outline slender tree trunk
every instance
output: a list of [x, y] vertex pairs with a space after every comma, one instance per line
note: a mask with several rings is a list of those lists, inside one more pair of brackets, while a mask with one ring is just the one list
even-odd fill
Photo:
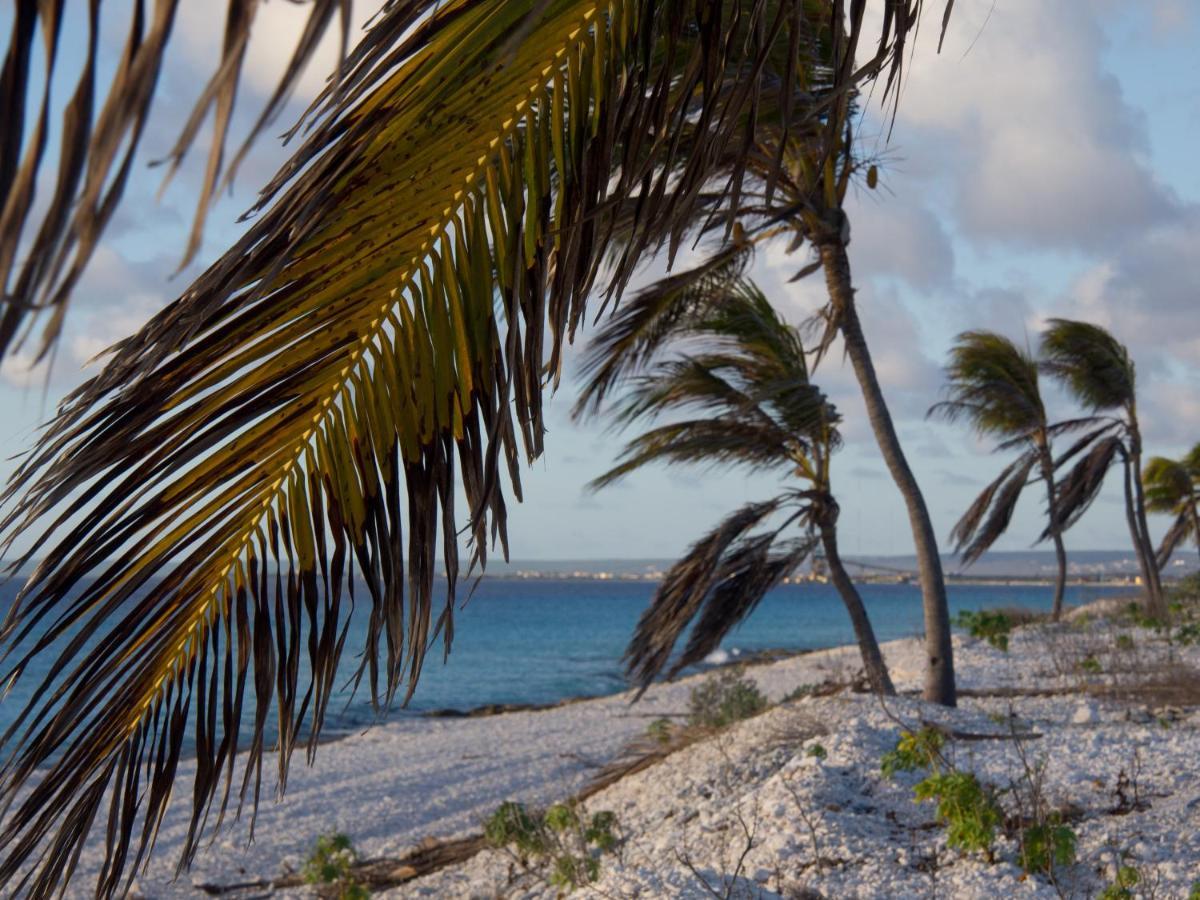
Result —
[[1190, 498], [1190, 509], [1193, 531], [1193, 539], [1199, 554], [1200, 552], [1200, 515], [1197, 510], [1197, 498], [1193, 492]]
[[1160, 572], [1155, 560], [1155, 554], [1150, 535], [1146, 514], [1144, 490], [1142, 479], [1140, 435], [1135, 430], [1133, 444], [1133, 471], [1136, 506], [1135, 508], [1151, 580], [1148, 593], [1149, 610], [1152, 615], [1165, 621], [1168, 611], [1161, 584]]
[[844, 340], [846, 350], [862, 390], [870, 422], [885, 462], [904, 499], [913, 534], [922, 594], [925, 626], [926, 668], [923, 696], [927, 700], [949, 706], [957, 705], [950, 621], [943, 573], [935, 535], [924, 499], [904, 455], [878, 381], [856, 311], [849, 261], [843, 241], [832, 239], [820, 242], [819, 249], [829, 294]]
[[1135, 448], [1124, 457], [1126, 516], [1145, 591], [1145, 606], [1148, 616], [1165, 617], [1166, 610], [1158, 586], [1158, 572], [1153, 552], [1150, 548], [1145, 529], [1145, 519], [1140, 480], [1140, 454]]
[[831, 580], [838, 591], [849, 614], [868, 680], [874, 692], [890, 696], [895, 695], [895, 690], [879, 648], [877, 640], [860, 595], [845, 569], [838, 551], [835, 525], [824, 523], [819, 531]]
[[[1052, 533], [1056, 557], [1057, 568], [1052, 609], [1052, 620], [1056, 622], [1060, 620], [1062, 612], [1067, 571], [1067, 559], [1061, 532], [1055, 527]], [[1052, 527], [1057, 520], [1057, 500], [1054, 484], [1054, 472], [1053, 461], [1044, 443], [1039, 449], [1039, 453], [1042, 475], [1047, 487], [1048, 513]]]

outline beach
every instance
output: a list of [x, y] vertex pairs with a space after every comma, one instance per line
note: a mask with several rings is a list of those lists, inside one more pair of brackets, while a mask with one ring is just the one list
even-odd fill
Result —
[[[622, 849], [601, 859], [599, 881], [574, 896], [686, 897], [721, 896], [985, 897], [1005, 891], [1022, 897], [1096, 895], [1124, 866], [1156, 880], [1155, 897], [1186, 897], [1200, 870], [1200, 714], [1171, 695], [1133, 690], [1137, 680], [1200, 669], [1200, 647], [1172, 645], [1150, 629], [1098, 620], [1081, 625], [1025, 628], [1013, 633], [1008, 653], [960, 634], [955, 647], [962, 701], [957, 711], [924, 704], [912, 696], [920, 687], [922, 650], [916, 639], [892, 641], [882, 647], [901, 697], [886, 701], [850, 690], [818, 691], [778, 703], [801, 686], [848, 684], [858, 666], [853, 648], [826, 649], [745, 669], [774, 705], [763, 714], [691, 744], [587, 799], [586, 810], [614, 812]], [[320, 747], [311, 768], [297, 755], [282, 802], [263, 796], [250, 846], [247, 815], [200, 851], [191, 870], [174, 879], [176, 855], [187, 826], [188, 765], [178, 774], [176, 799], [164, 820], [149, 867], [136, 881], [135, 894], [146, 897], [198, 896], [219, 886], [248, 885], [226, 896], [262, 896], [267, 882], [300, 869], [320, 835], [338, 830], [349, 837], [360, 857], [400, 859], [424, 842], [476, 834], [500, 802], [518, 801], [534, 807], [563, 800], [583, 788], [662, 716], [680, 721], [699, 676], [655, 686], [635, 705], [628, 693], [546, 709], [472, 718], [408, 719], [389, 723]], [[924, 722], [970, 738], [951, 741], [956, 765], [1001, 790], [1022, 776], [1017, 743], [1029, 761], [1045, 761], [1043, 792], [1056, 809], [1066, 810], [1077, 839], [1077, 862], [1058, 872], [1059, 885], [1021, 872], [1011, 838], [999, 834], [993, 860], [949, 848], [930, 804], [913, 802], [914, 773], [884, 778], [879, 765], [902, 731], [919, 729]], [[558, 889], [515, 863], [512, 851], [489, 849], [457, 864], [383, 891], [395, 897], [554, 897]], [[103, 848], [97, 841], [85, 851], [70, 896], [86, 896]], [[309, 887], [285, 887], [277, 894], [307, 896]]]

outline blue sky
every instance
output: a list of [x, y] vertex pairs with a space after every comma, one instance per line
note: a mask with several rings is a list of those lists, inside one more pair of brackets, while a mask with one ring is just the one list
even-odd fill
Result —
[[[1057, 314], [1099, 321], [1128, 343], [1138, 363], [1148, 452], [1176, 455], [1200, 437], [1200, 175], [1193, 161], [1200, 132], [1200, 14], [1189, 0], [1123, 3], [1112, 0], [958, 0], [943, 54], [935, 54], [937, 15], [922, 25], [890, 142], [877, 106], [859, 129], [865, 148], [882, 159], [881, 189], [853, 197], [851, 254], [865, 329], [905, 446], [927, 496], [940, 537], [1003, 462], [962, 428], [924, 422], [924, 410], [940, 396], [942, 360], [956, 332], [988, 327], [1034, 343], [1041, 320]], [[28, 446], [58, 398], [87, 374], [84, 363], [172, 298], [239, 233], [234, 221], [286, 154], [269, 138], [258, 145], [229, 196], [214, 209], [200, 260], [175, 278], [203, 156], [196, 153], [158, 201], [161, 172], [145, 165], [166, 153], [207, 72], [222, 24], [199, 0], [184, 4], [176, 47], [124, 205], [79, 288], [51, 379], [18, 356], [0, 367], [0, 454], [9, 458]], [[664, 557], [677, 553], [737, 503], [770, 495], [775, 481], [723, 471], [650, 469], [599, 495], [589, 495], [581, 486], [609, 466], [623, 438], [570, 421], [575, 351], [561, 389], [550, 405], [546, 454], [525, 477], [526, 502], [510, 510], [511, 549], [519, 558]], [[874, 447], [851, 373], [835, 350], [816, 375], [844, 413], [847, 447], [836, 462], [834, 484], [842, 506], [842, 542], [846, 553], [907, 553], [911, 548], [906, 516]], [[243, 129], [270, 88], [304, 16], [303, 6], [267, 3], [259, 14], [238, 121]], [[798, 322], [824, 300], [820, 281], [786, 282], [806, 258], [778, 247], [761, 252], [754, 275], [790, 318]], [[1069, 548], [1125, 549], [1128, 540], [1115, 483], [1068, 537]], [[1023, 549], [1039, 530], [1040, 493], [1031, 492], [999, 549]], [[1052, 394], [1052, 415], [1073, 413], [1062, 397]], [[317, 90], [323, 71], [308, 75], [300, 95]], [[105, 34], [110, 60], [120, 34], [112, 28]], [[301, 95], [274, 131], [281, 131], [300, 108]], [[355, 15], [365, 21], [371, 6], [358, 0]]]

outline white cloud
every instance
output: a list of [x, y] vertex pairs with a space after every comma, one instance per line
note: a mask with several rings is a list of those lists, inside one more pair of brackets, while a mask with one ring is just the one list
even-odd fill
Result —
[[1088, 249], [1112, 246], [1130, 230], [1172, 218], [1177, 202], [1146, 166], [1146, 117], [1125, 100], [1120, 82], [1105, 69], [1106, 40], [1095, 4], [1082, 1], [1047, 3], [1032, 0], [957, 2], [943, 53], [936, 54], [937, 28], [922, 29], [909, 71], [893, 140], [908, 148], [919, 144], [922, 172], [950, 177], [951, 207], [964, 234], [976, 240], [999, 240], [1030, 247]]

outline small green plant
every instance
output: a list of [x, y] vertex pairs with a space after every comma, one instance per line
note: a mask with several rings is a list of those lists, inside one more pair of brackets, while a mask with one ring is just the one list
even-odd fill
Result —
[[1117, 649], [1125, 651], [1129, 651], [1134, 649], [1135, 643], [1134, 638], [1129, 634], [1122, 633], [1117, 636], [1115, 642]]
[[1161, 620], [1153, 616], [1148, 615], [1137, 602], [1130, 602], [1125, 609], [1125, 616], [1130, 623], [1137, 627], [1149, 629], [1159, 632], [1165, 627], [1165, 623]]
[[306, 883], [321, 886], [336, 892], [331, 894], [339, 900], [365, 900], [369, 895], [368, 890], [353, 879], [352, 872], [357, 856], [349, 837], [342, 833], [335, 832], [319, 837], [312, 852], [303, 867], [302, 875]]
[[533, 871], [547, 868], [546, 880], [556, 887], [569, 891], [597, 881], [600, 871], [600, 856], [613, 851], [618, 843], [615, 814], [609, 811], [599, 811], [588, 817], [581, 816], [580, 806], [574, 802], [556, 804], [541, 812], [532, 811], [522, 804], [510, 801], [500, 805], [485, 824], [484, 833], [489, 843], [498, 848], [515, 847], [520, 864]]
[[1020, 862], [1026, 872], [1050, 875], [1056, 866], [1067, 866], [1072, 864], [1076, 859], [1077, 836], [1073, 829], [1060, 823], [1048, 822], [1027, 827], [1022, 833], [1021, 841]]
[[890, 778], [900, 771], [913, 771], [934, 767], [944, 745], [945, 737], [941, 732], [929, 726], [925, 726], [917, 732], [902, 731], [895, 748], [884, 755], [881, 760], [881, 773]]
[[991, 646], [1006, 652], [1009, 648], [1009, 637], [1013, 627], [1013, 622], [1010, 616], [1003, 612], [984, 610], [975, 611], [964, 610], [959, 612], [955, 619], [955, 624], [976, 638], [986, 640]]
[[963, 852], [983, 851], [990, 859], [996, 831], [1003, 821], [1003, 814], [991, 790], [985, 787], [973, 773], [953, 771], [933, 774], [914, 786], [915, 801], [935, 800], [937, 804], [936, 814], [939, 820], [947, 825], [947, 845]]
[[1100, 674], [1103, 670], [1102, 665], [1094, 654], [1088, 654], [1085, 658], [1079, 661], [1077, 665], [1080, 671], [1089, 674]]
[[689, 708], [689, 725], [710, 728], [723, 728], [735, 722], [754, 716], [767, 708], [768, 700], [753, 680], [745, 677], [740, 669], [726, 669], [691, 690]]
[[672, 735], [673, 726], [671, 720], [665, 717], [661, 717], [652, 721], [647, 727], [646, 732], [648, 737], [658, 743], [664, 745], [670, 743]]
[[1191, 646], [1200, 643], [1200, 623], [1192, 622], [1181, 626], [1176, 630], [1172, 638], [1173, 642], [1185, 646]]
[[499, 806], [485, 824], [484, 833], [488, 842], [497, 847], [514, 845], [523, 857], [540, 855], [545, 852], [547, 845], [545, 840], [543, 824], [540, 817], [530, 811], [521, 803], [506, 801]]
[[1098, 896], [1098, 900], [1133, 900], [1134, 896], [1133, 889], [1141, 882], [1141, 876], [1136, 868], [1127, 865], [1119, 868], [1113, 883], [1105, 887]]
[[829, 754], [821, 743], [814, 742], [806, 747], [804, 753], [805, 757], [815, 758], [819, 760], [825, 760]]
[[1198, 880], [1193, 882], [1187, 896], [1187, 900], [1200, 900], [1200, 880]]

